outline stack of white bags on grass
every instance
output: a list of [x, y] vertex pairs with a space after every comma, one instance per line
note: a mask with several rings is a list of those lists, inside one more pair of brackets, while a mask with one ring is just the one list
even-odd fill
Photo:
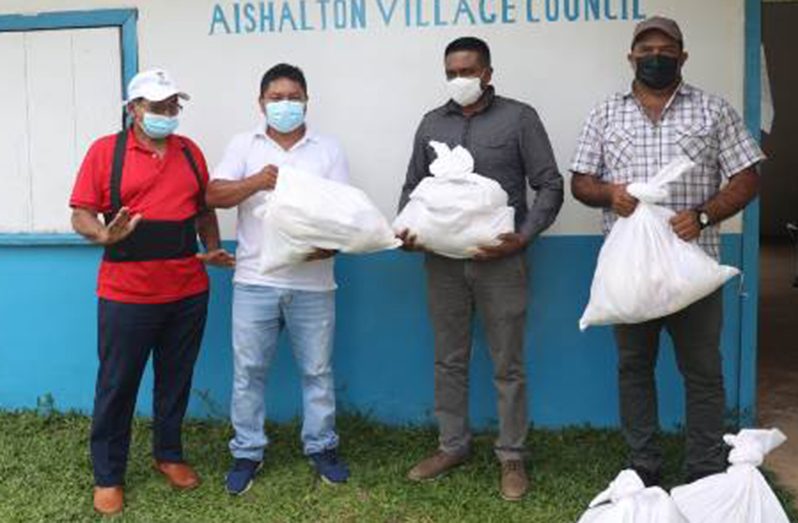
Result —
[[671, 162], [647, 183], [633, 183], [627, 186], [627, 191], [640, 201], [630, 217], [619, 217], [605, 240], [600, 252], [590, 292], [590, 300], [579, 322], [581, 331], [592, 325], [632, 324], [670, 315], [709, 295], [740, 272], [737, 268], [721, 265], [701, 249], [697, 243], [683, 241], [673, 232], [669, 220], [675, 215], [674, 211], [657, 204], [669, 198], [668, 184], [677, 180], [696, 165], [688, 159], [680, 157]]
[[724, 440], [732, 449], [728, 458], [730, 465], [726, 472], [706, 477], [691, 484], [677, 487], [672, 490], [672, 498], [689, 523], [790, 523], [778, 500], [758, 468], [763, 462], [765, 456], [786, 441], [786, 437], [779, 429], [744, 429], [736, 435], [725, 435]]
[[254, 211], [262, 221], [263, 245], [260, 263], [260, 272], [267, 273], [301, 262], [317, 248], [340, 251], [346, 253], [367, 253], [396, 248], [402, 244], [395, 236], [388, 222], [363, 191], [351, 186], [324, 178], [290, 167], [281, 167], [275, 189], [266, 197], [266, 203]]
[[590, 504], [586, 513], [579, 519], [578, 523], [689, 523], [682, 515], [669, 495], [660, 487], [646, 487], [636, 472], [632, 470], [624, 470], [611, 482], [608, 488], [597, 496]]
[[730, 467], [725, 472], [709, 476], [692, 483], [674, 488], [669, 496], [663, 489], [656, 487], [645, 488], [639, 476], [632, 470], [623, 470], [609, 487], [592, 501], [577, 523], [789, 523], [787, 516], [765, 479], [757, 468], [768, 453], [786, 441], [784, 434], [777, 429], [744, 429], [736, 435], [725, 435], [724, 440], [732, 449], [729, 456]]
[[514, 229], [514, 209], [508, 206], [507, 194], [495, 180], [474, 173], [474, 160], [469, 151], [461, 146], [451, 149], [445, 144], [433, 141], [429, 143], [438, 156], [430, 165], [431, 177], [425, 177], [410, 195], [409, 201], [393, 223], [393, 228], [396, 233], [407, 231], [426, 249], [444, 256], [458, 259], [471, 258], [479, 252], [480, 247], [499, 245], [498, 235], [505, 233], [512, 233]]

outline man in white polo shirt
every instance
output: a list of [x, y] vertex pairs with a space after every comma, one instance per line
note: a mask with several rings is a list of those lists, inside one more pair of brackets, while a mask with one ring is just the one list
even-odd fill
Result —
[[304, 419], [301, 436], [305, 453], [322, 479], [329, 483], [343, 483], [349, 478], [348, 468], [337, 456], [338, 437], [335, 431], [335, 402], [331, 359], [333, 346], [335, 315], [333, 261], [333, 251], [316, 250], [306, 262], [262, 275], [258, 269], [261, 246], [261, 225], [254, 213], [274, 187], [281, 167], [289, 166], [340, 182], [348, 182], [348, 167], [345, 155], [336, 141], [307, 129], [304, 119], [308, 99], [306, 81], [301, 70], [289, 64], [278, 64], [266, 72], [261, 81], [259, 101], [266, 120], [254, 130], [237, 135], [229, 144], [220, 163], [212, 174], [206, 197], [208, 206], [224, 208], [238, 207], [236, 268], [234, 278], [233, 323], [234, 378], [230, 416], [236, 434], [228, 445], [235, 460], [225, 483], [230, 494], [241, 494], [248, 489], [261, 466], [268, 439], [264, 432], [266, 375], [277, 347], [278, 337], [283, 326], [287, 327], [301, 377]]

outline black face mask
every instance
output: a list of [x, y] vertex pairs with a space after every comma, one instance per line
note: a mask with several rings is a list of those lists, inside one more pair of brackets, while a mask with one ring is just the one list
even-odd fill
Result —
[[661, 55], [650, 55], [636, 59], [636, 79], [646, 86], [659, 91], [672, 85], [678, 80], [680, 75], [678, 58]]

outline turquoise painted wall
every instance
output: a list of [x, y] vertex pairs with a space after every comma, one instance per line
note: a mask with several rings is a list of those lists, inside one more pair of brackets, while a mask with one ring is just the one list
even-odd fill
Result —
[[[93, 246], [73, 245], [0, 245], [0, 409], [36, 408], [38, 397], [51, 393], [57, 409], [90, 412], [97, 364], [95, 277], [101, 251]], [[433, 421], [432, 333], [427, 319], [423, 269], [420, 256], [394, 252], [359, 257], [343, 256], [337, 262], [337, 276], [339, 281], [335, 368], [339, 407], [366, 413], [391, 424], [424, 423]], [[554, 236], [541, 238], [530, 250], [530, 301], [526, 348], [530, 417], [537, 426], [555, 427], [574, 424], [618, 425], [615, 351], [610, 328], [595, 328], [581, 334], [576, 325], [587, 298], [601, 236]], [[227, 416], [232, 374], [230, 335], [231, 272], [212, 270], [212, 293], [208, 325], [195, 377], [189, 415], [223, 418]], [[290, 351], [284, 343], [271, 370], [268, 394], [269, 418], [284, 421], [301, 413], [300, 390]], [[725, 288], [725, 324], [722, 342], [729, 408], [738, 406], [740, 366], [740, 312], [737, 279]], [[492, 388], [490, 363], [482, 333], [477, 329], [471, 376], [471, 413], [475, 426], [488, 427], [495, 423], [495, 395]], [[662, 422], [671, 428], [682, 421], [683, 391], [666, 335], [658, 371]], [[740, 235], [725, 235], [722, 255], [727, 263], [737, 264], [742, 256]], [[152, 380], [149, 370], [139, 394], [138, 413], [150, 414]]]

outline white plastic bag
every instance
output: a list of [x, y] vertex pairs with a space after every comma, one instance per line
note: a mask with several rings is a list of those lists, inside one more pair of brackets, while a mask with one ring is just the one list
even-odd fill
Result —
[[608, 489], [601, 493], [590, 503], [589, 508], [578, 521], [578, 523], [687, 523], [672, 500], [664, 490], [658, 487], [647, 488], [634, 470], [624, 470], [611, 483]]
[[743, 429], [736, 435], [726, 435], [723, 440], [733, 448], [728, 458], [731, 465], [726, 472], [706, 477], [690, 484], [677, 487], [671, 490], [672, 498], [689, 523], [789, 523], [788, 518], [775, 495], [758, 469], [766, 455], [785, 441], [786, 437], [779, 429]]
[[649, 183], [632, 183], [627, 188], [628, 192], [640, 201], [631, 217], [617, 219], [600, 251], [591, 289], [589, 302], [578, 325], [582, 331], [592, 325], [621, 324], [633, 324], [672, 314], [709, 295], [740, 272], [737, 268], [721, 265], [701, 249], [696, 242], [684, 242], [673, 231], [669, 222], [675, 212], [657, 204], [668, 197], [667, 184], [677, 179], [694, 165], [688, 158], [677, 158], [665, 167]]
[[410, 200], [392, 224], [395, 232], [400, 233], [406, 230], [416, 237], [416, 241], [427, 249], [450, 258], [470, 258], [477, 254], [480, 247], [495, 246], [500, 243], [497, 237], [501, 234], [514, 232], [514, 209], [507, 206], [507, 194], [496, 181], [473, 172], [474, 160], [469, 151], [461, 146], [451, 149], [445, 144], [432, 141], [431, 145], [438, 155], [429, 167], [433, 177], [425, 177], [410, 195]]
[[302, 261], [316, 248], [335, 250], [347, 253], [366, 253], [395, 248], [402, 244], [395, 236], [387, 221], [362, 190], [348, 185], [319, 177], [291, 167], [281, 167], [274, 192], [267, 196], [266, 203], [254, 211], [256, 216], [262, 218], [263, 243], [260, 262], [260, 272], [267, 273]]

